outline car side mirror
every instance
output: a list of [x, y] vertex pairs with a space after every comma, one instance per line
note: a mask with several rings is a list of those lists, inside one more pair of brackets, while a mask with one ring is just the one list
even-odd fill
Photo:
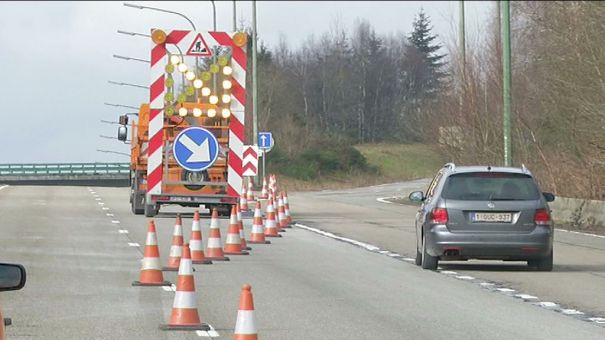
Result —
[[118, 137], [117, 135], [118, 140], [125, 142], [127, 139], [128, 130], [127, 127], [122, 125], [118, 127]]
[[420, 202], [424, 201], [425, 198], [423, 192], [421, 191], [415, 191], [411, 193], [410, 193], [409, 197], [410, 201], [415, 202]]
[[0, 263], [0, 291], [18, 290], [24, 287], [26, 279], [26, 273], [25, 269], [22, 265], [14, 264], [10, 264]]
[[543, 196], [544, 196], [546, 201], [549, 202], [553, 202], [555, 199], [555, 195], [551, 193], [547, 192], [543, 192]]

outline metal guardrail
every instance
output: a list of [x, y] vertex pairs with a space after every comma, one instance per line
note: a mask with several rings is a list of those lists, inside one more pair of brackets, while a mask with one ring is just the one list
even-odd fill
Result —
[[55, 164], [0, 164], [0, 177], [5, 176], [17, 176], [21, 175], [34, 176], [42, 176], [55, 175], [59, 176], [66, 175], [74, 175], [83, 174], [87, 175], [108, 174], [128, 174], [130, 170], [130, 163], [57, 163]]

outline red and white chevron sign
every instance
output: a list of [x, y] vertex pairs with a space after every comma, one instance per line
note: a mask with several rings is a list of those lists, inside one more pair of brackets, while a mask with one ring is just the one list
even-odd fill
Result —
[[258, 167], [258, 150], [257, 146], [250, 145], [252, 146], [244, 146], [243, 159], [243, 176], [256, 176]]
[[[244, 113], [246, 98], [245, 82], [247, 62], [246, 47], [237, 47], [233, 41], [233, 36], [238, 32], [201, 32], [178, 30], [163, 30], [166, 34], [166, 42], [158, 45], [152, 42], [151, 55], [150, 103], [147, 190], [148, 195], [162, 193], [163, 174], [162, 174], [164, 114], [164, 96], [166, 92], [165, 81], [165, 68], [169, 61], [166, 45], [175, 45], [179, 51], [189, 51], [200, 35], [205, 43], [204, 48], [216, 46], [229, 46], [232, 50], [231, 57], [232, 74], [231, 105], [230, 109], [232, 114], [229, 121], [229, 132], [228, 185], [227, 192], [230, 196], [239, 197], [242, 191], [243, 177], [242, 161], [244, 134]], [[184, 58], [194, 58], [186, 56]]]

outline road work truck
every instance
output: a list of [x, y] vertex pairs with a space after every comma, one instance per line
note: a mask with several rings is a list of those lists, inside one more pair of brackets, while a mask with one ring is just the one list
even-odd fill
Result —
[[[133, 213], [151, 217], [157, 214], [162, 205], [173, 204], [190, 207], [218, 208], [220, 214], [228, 214], [232, 205], [236, 204], [242, 189], [242, 158], [244, 135], [244, 124], [247, 34], [243, 32], [205, 32], [153, 29], [151, 36], [151, 74], [149, 103], [141, 104], [136, 118], [131, 123], [131, 152], [130, 201]], [[125, 142], [128, 137], [128, 116], [122, 115], [117, 137]]]

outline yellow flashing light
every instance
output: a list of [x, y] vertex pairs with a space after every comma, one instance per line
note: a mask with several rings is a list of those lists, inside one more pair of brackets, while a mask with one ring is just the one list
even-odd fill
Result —
[[247, 34], [243, 32], [237, 32], [233, 37], [233, 41], [236, 46], [241, 47], [247, 44]]
[[166, 42], [166, 39], [167, 37], [165, 32], [159, 29], [154, 29], [152, 32], [151, 36], [152, 40], [155, 44], [162, 44]]
[[208, 117], [212, 118], [216, 116], [216, 110], [212, 108], [208, 109], [207, 113]]

